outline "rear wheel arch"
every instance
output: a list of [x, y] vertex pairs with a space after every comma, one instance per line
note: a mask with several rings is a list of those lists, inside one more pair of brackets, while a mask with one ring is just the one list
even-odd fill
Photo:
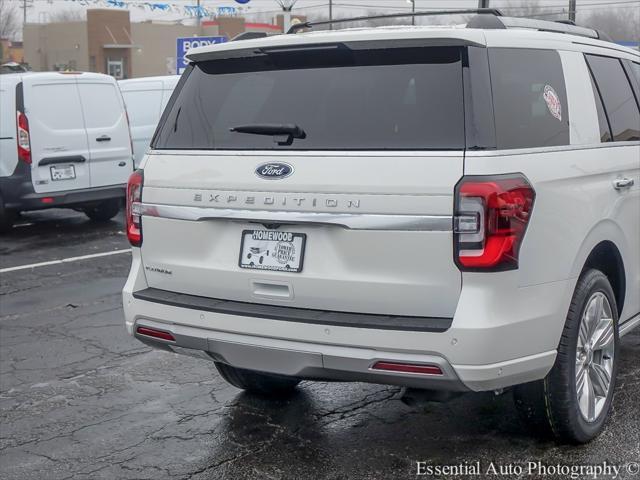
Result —
[[626, 289], [626, 278], [624, 264], [620, 251], [614, 242], [605, 239], [593, 247], [585, 261], [582, 268], [582, 272], [592, 269], [599, 270], [607, 277], [612, 288], [615, 296], [618, 313], [620, 315], [623, 309]]

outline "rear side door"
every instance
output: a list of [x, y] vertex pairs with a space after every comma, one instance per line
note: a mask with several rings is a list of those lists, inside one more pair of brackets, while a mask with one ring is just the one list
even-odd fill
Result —
[[163, 83], [160, 81], [138, 82], [133, 82], [127, 85], [126, 80], [120, 83], [120, 87], [124, 100], [129, 118], [131, 135], [136, 166], [139, 164], [148, 147], [158, 122], [160, 116], [163, 93]]
[[119, 90], [113, 79], [109, 78], [104, 80], [93, 77], [84, 78], [80, 77], [78, 81], [78, 89], [81, 102], [90, 154], [90, 161], [91, 187], [98, 187], [125, 184], [133, 169], [133, 162], [130, 137], [123, 100]]
[[585, 56], [591, 72], [595, 88], [594, 94], [603, 114], [600, 127], [606, 140], [610, 142], [612, 147], [603, 158], [609, 165], [611, 174], [605, 187], [614, 219], [624, 234], [626, 249], [622, 252], [625, 268], [627, 289], [624, 310], [621, 316], [623, 321], [640, 312], [640, 144], [640, 102], [631, 86], [636, 80], [632, 71], [626, 73], [622, 63], [618, 58], [587, 54]]
[[53, 74], [49, 75], [34, 75], [23, 76], [24, 106], [29, 125], [32, 159], [32, 179], [35, 192], [44, 193], [87, 188], [91, 186], [89, 163], [90, 157], [87, 135], [84, 125], [82, 108], [76, 82], [76, 75]]
[[[465, 139], [464, 124], [462, 47], [364, 50], [341, 46], [337, 49], [284, 52], [239, 62], [207, 61], [195, 65], [165, 114], [145, 166], [143, 196], [144, 205], [142, 254], [148, 286], [171, 291], [230, 300], [325, 310], [414, 316], [453, 317], [461, 288], [461, 275], [454, 262], [452, 224], [454, 187], [462, 175]], [[233, 126], [295, 123], [306, 135], [289, 142], [281, 136], [246, 134], [229, 131]]]

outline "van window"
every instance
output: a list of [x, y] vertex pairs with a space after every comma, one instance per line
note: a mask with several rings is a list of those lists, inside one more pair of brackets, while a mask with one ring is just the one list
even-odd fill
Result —
[[[461, 50], [457, 47], [435, 47], [352, 50], [342, 44], [332, 49], [311, 49], [297, 52], [273, 53], [246, 58], [200, 62], [194, 65], [171, 107], [152, 146], [158, 149], [234, 149], [365, 150], [378, 149], [445, 150], [465, 148]], [[291, 145], [278, 145], [272, 136], [230, 132], [231, 127], [251, 124], [294, 124], [304, 130], [307, 138], [294, 140]]]
[[79, 83], [78, 86], [82, 103], [86, 126], [88, 128], [102, 128], [114, 126], [119, 120], [123, 112], [122, 106], [115, 86], [107, 83]]
[[55, 130], [78, 129], [84, 129], [83, 115], [77, 89], [75, 83], [62, 83], [60, 84], [35, 84], [31, 90], [28, 101], [29, 108], [30, 112], [29, 117], [29, 122], [36, 121], [41, 122], [47, 127]]
[[557, 51], [507, 48], [495, 48], [489, 50], [489, 56], [495, 115], [497, 149], [508, 149], [565, 145], [570, 143], [569, 115], [565, 84], [561, 61]]
[[613, 141], [625, 141], [640, 140], [640, 112], [628, 79], [621, 63], [618, 59], [593, 55], [585, 55], [601, 96], [612, 132]]
[[130, 91], [121, 91], [125, 102], [131, 126], [154, 125], [157, 123], [160, 113], [160, 105], [162, 98], [162, 90], [134, 90]]

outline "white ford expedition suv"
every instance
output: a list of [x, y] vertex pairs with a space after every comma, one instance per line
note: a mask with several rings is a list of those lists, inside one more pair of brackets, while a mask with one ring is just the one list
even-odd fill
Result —
[[193, 349], [208, 353], [227, 382], [249, 391], [272, 395], [293, 389], [302, 380], [361, 381], [451, 392], [511, 390], [522, 416], [568, 442], [587, 442], [600, 432], [610, 409], [619, 359], [619, 339], [640, 323], [640, 54], [601, 39], [599, 32], [571, 25], [480, 14], [462, 28], [401, 27], [309, 32], [240, 41], [190, 50], [189, 64], [164, 112], [149, 151], [128, 183], [127, 232], [133, 248], [132, 268], [123, 293], [127, 332], [146, 343], [169, 350]]

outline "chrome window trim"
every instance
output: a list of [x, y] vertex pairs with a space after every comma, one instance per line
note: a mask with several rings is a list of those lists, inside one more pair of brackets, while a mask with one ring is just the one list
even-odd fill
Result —
[[146, 203], [135, 202], [132, 207], [133, 214], [152, 217], [193, 221], [218, 220], [230, 220], [266, 224], [309, 224], [334, 225], [353, 230], [423, 231], [451, 232], [453, 228], [453, 218], [449, 215], [407, 215], [330, 213], [320, 212], [280, 211], [216, 208]]
[[608, 142], [593, 144], [577, 144], [556, 146], [544, 147], [536, 147], [517, 149], [485, 150], [486, 151], [467, 151], [464, 156], [471, 157], [484, 157], [507, 156], [546, 153], [550, 153], [568, 151], [575, 151], [596, 149], [603, 148], [614, 148], [640, 146], [640, 141], [627, 141], [623, 142]]

